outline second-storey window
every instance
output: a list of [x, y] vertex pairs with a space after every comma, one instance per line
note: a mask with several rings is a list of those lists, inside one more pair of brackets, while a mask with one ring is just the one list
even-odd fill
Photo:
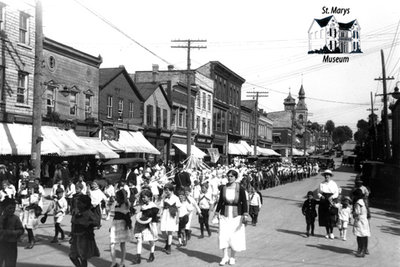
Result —
[[133, 101], [130, 101], [129, 104], [129, 118], [134, 118], [134, 105]]
[[29, 15], [23, 12], [20, 13], [19, 30], [19, 42], [25, 44], [29, 44], [29, 30], [28, 32], [29, 26]]
[[207, 102], [206, 98], [206, 94], [204, 91], [202, 94], [202, 109], [206, 109], [206, 100]]
[[123, 99], [119, 99], [118, 102], [118, 120], [122, 120], [123, 118]]
[[146, 120], [146, 124], [149, 126], [153, 126], [153, 106], [151, 105], [147, 105], [146, 112], [147, 113], [146, 116], [147, 116]]
[[18, 79], [17, 98], [17, 103], [21, 103], [26, 104], [27, 102], [27, 97], [28, 79], [28, 74], [23, 72], [19, 72], [18, 75]]
[[55, 111], [55, 89], [53, 88], [47, 88], [46, 91], [46, 102], [47, 114], [49, 114]]
[[159, 128], [161, 127], [161, 111], [160, 107], [156, 107], [156, 127]]
[[88, 94], [86, 94], [85, 97], [85, 117], [86, 119], [92, 117], [92, 96]]
[[112, 118], [112, 115], [113, 111], [112, 113], [113, 103], [113, 97], [111, 96], [107, 96], [107, 118]]
[[163, 119], [162, 117], [163, 121], [163, 128], [167, 129], [168, 127], [168, 113], [166, 109], [163, 109]]
[[73, 92], [71, 92], [69, 97], [70, 111], [70, 115], [77, 115], [77, 93]]
[[211, 95], [207, 95], [207, 110], [210, 111], [211, 111]]

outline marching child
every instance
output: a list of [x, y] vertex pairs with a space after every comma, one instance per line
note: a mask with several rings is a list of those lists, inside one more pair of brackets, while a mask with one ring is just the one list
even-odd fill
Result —
[[21, 221], [18, 216], [14, 215], [15, 210], [16, 206], [15, 200], [7, 197], [3, 200], [2, 204], [4, 208], [3, 214], [0, 217], [0, 266], [3, 266], [3, 262], [5, 266], [16, 267], [17, 255], [18, 251], [17, 246], [17, 242], [20, 237], [24, 233], [24, 229]]
[[115, 194], [115, 189], [113, 185], [111, 180], [107, 179], [107, 184], [105, 188], [104, 189], [104, 194], [106, 197], [107, 198], [105, 210], [106, 214], [106, 220], [109, 220], [110, 218], [112, 206], [114, 205], [116, 193]]
[[188, 202], [184, 190], [180, 190], [179, 192], [178, 190], [178, 196], [181, 203], [181, 205], [179, 208], [179, 214], [178, 235], [178, 240], [179, 246], [186, 246], [187, 242], [187, 238], [185, 230], [186, 224], [187, 224], [189, 219], [189, 215], [192, 211], [193, 209], [193, 205]]
[[91, 200], [89, 196], [82, 194], [77, 198], [77, 202], [78, 212], [72, 216], [72, 222], [74, 226], [72, 229], [72, 237], [69, 256], [71, 260], [76, 267], [87, 267], [87, 260], [93, 257], [97, 257], [101, 255], [95, 241], [94, 234], [94, 227], [98, 227], [98, 219], [95, 215], [91, 210]]
[[71, 213], [71, 209], [73, 196], [76, 192], [76, 187], [71, 178], [68, 182], [68, 186], [67, 184], [66, 189], [65, 195], [68, 205], [67, 212], [70, 213]]
[[342, 201], [342, 203], [335, 204], [338, 209], [338, 218], [339, 216], [338, 222], [338, 226], [337, 224], [340, 234], [340, 239], [341, 237], [343, 241], [346, 241], [347, 228], [350, 221], [351, 217], [352, 210], [350, 204], [350, 199], [347, 195]]
[[185, 227], [186, 241], [186, 242], [191, 239], [191, 225], [193, 214], [195, 211], [199, 214], [201, 214], [201, 211], [198, 205], [198, 203], [194, 198], [192, 195], [192, 192], [190, 187], [185, 187], [184, 190], [186, 198], [186, 200], [191, 206], [191, 210], [189, 213], [188, 217], [188, 221]]
[[204, 227], [205, 227], [209, 237], [211, 236], [211, 233], [209, 225], [209, 211], [213, 204], [212, 199], [212, 195], [208, 188], [209, 187], [208, 182], [204, 182], [206, 183], [201, 184], [201, 190], [199, 196], [198, 205], [200, 209], [199, 217], [200, 231], [201, 233], [200, 238], [204, 238]]
[[261, 198], [258, 192], [257, 193], [254, 187], [250, 187], [249, 202], [249, 214], [252, 219], [252, 225], [255, 227], [258, 221], [258, 216], [260, 209], [262, 205]]
[[136, 216], [136, 221], [134, 229], [134, 235], [137, 240], [137, 253], [136, 257], [135, 264], [141, 264], [141, 257], [142, 247], [143, 241], [148, 241], [150, 245], [150, 256], [148, 262], [154, 261], [155, 241], [159, 240], [158, 239], [158, 232], [157, 228], [158, 218], [158, 214], [159, 210], [155, 203], [152, 200], [152, 192], [148, 189], [143, 189], [140, 194], [139, 199], [139, 203], [141, 203], [141, 207], [140, 211]]
[[178, 231], [179, 215], [179, 207], [182, 205], [179, 199], [173, 192], [175, 187], [170, 183], [164, 184], [163, 197], [160, 204], [161, 208], [158, 215], [160, 218], [161, 216], [160, 223], [160, 230], [166, 234], [167, 236], [166, 244], [162, 252], [166, 252], [168, 255], [171, 254], [172, 233]]
[[305, 217], [306, 221], [306, 234], [308, 238], [310, 234], [310, 229], [311, 231], [311, 235], [314, 236], [315, 220], [317, 216], [316, 205], [318, 204], [317, 200], [314, 199], [313, 195], [313, 191], [308, 191], [307, 196], [307, 200], [305, 200], [302, 206], [302, 212]]
[[127, 198], [127, 194], [125, 190], [120, 190], [116, 192], [116, 204], [114, 207], [114, 218], [111, 225], [110, 232], [110, 247], [112, 262], [112, 267], [118, 267], [118, 264], [116, 262], [116, 249], [115, 247], [119, 242], [121, 251], [121, 261], [120, 266], [124, 266], [125, 259], [126, 253], [126, 242], [129, 241], [129, 232], [132, 227], [132, 224], [129, 211], [130, 204]]
[[56, 198], [52, 201], [44, 215], [47, 216], [48, 213], [53, 210], [54, 212], [55, 234], [53, 239], [50, 243], [58, 243], [58, 235], [60, 232], [61, 236], [61, 240], [64, 240], [65, 236], [64, 232], [60, 225], [66, 213], [68, 206], [67, 201], [64, 196], [64, 190], [60, 188], [59, 187], [56, 191]]

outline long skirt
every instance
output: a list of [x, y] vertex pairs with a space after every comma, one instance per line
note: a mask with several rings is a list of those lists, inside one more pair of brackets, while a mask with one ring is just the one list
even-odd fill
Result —
[[331, 227], [335, 227], [336, 226], [337, 218], [337, 208], [334, 208], [330, 209], [330, 202], [326, 199], [321, 199], [320, 202], [318, 209], [318, 218], [319, 226]]
[[73, 233], [72, 236], [72, 240], [70, 248], [70, 252], [69, 256], [72, 258], [77, 258], [79, 257], [83, 259], [89, 259], [92, 257], [97, 257], [101, 256], [99, 250], [95, 241], [94, 234], [90, 233]]
[[242, 251], [246, 250], [245, 226], [242, 222], [242, 216], [237, 216], [233, 218], [229, 218], [224, 216], [220, 216], [219, 225], [219, 248], [222, 249], [229, 247], [236, 251]]

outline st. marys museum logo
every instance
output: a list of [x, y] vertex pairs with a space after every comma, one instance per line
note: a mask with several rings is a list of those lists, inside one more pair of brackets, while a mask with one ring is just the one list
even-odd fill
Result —
[[[350, 8], [343, 8], [333, 7], [329, 8], [324, 6], [322, 9], [322, 14], [325, 15], [332, 14], [328, 16], [320, 19], [314, 19], [312, 22], [308, 32], [309, 45], [308, 54], [351, 54], [362, 53], [360, 35], [361, 27], [356, 19], [346, 23], [340, 22], [337, 20], [333, 14], [339, 14], [344, 16], [350, 13]], [[345, 63], [349, 62], [349, 56], [342, 56], [324, 55], [322, 61], [325, 63]]]

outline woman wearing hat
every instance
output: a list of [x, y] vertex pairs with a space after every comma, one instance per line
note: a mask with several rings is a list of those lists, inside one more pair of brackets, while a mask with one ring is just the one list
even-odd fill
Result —
[[[223, 250], [223, 257], [219, 265], [224, 265], [228, 263], [232, 265], [236, 263], [235, 256], [236, 252], [246, 250], [245, 229], [244, 224], [248, 217], [248, 208], [245, 189], [235, 180], [238, 178], [238, 172], [234, 170], [229, 170], [227, 174], [228, 183], [221, 188], [219, 199], [216, 210], [216, 214], [219, 218], [219, 248]], [[231, 253], [230, 258], [228, 251], [230, 247]]]
[[319, 217], [319, 226], [324, 226], [326, 229], [326, 234], [325, 238], [334, 239], [333, 228], [336, 224], [337, 214], [337, 209], [334, 205], [334, 200], [338, 197], [339, 193], [339, 189], [336, 183], [331, 179], [333, 175], [332, 171], [326, 169], [322, 174], [324, 177], [324, 181], [320, 183], [318, 190], [318, 196], [320, 200], [319, 205], [318, 211]]

